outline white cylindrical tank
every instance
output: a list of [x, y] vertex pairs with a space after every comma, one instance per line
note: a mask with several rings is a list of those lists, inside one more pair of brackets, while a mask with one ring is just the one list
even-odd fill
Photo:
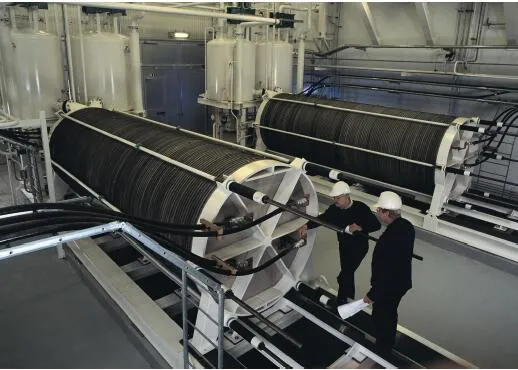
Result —
[[38, 118], [41, 110], [45, 111], [47, 117], [52, 117], [55, 111], [57, 102], [62, 97], [64, 86], [63, 71], [61, 55], [60, 41], [58, 36], [41, 31], [27, 30], [12, 30], [11, 37], [13, 67], [17, 90], [17, 97], [14, 103], [16, 115], [21, 119]]
[[[88, 100], [95, 98], [101, 98], [105, 108], [126, 111], [131, 109], [130, 97], [129, 72], [129, 55], [126, 51], [129, 46], [129, 41], [128, 37], [118, 34], [99, 32], [91, 32], [83, 35], [85, 66]], [[83, 103], [87, 103], [84, 96], [82, 63], [81, 58], [80, 40], [79, 36], [72, 37], [73, 55], [73, 59], [75, 75], [77, 100]]]
[[267, 88], [267, 76], [271, 75], [267, 69], [270, 67], [267, 64], [268, 57], [267, 57], [269, 49], [271, 50], [271, 43], [267, 43], [263, 40], [256, 43], [256, 52], [255, 75], [255, 85], [256, 89], [260, 89]]
[[292, 67], [292, 45], [288, 42], [276, 40], [267, 42], [261, 41], [256, 44], [256, 64], [255, 68], [256, 78], [256, 88], [267, 88], [273, 90], [281, 88], [283, 92], [291, 93], [293, 76]]
[[292, 93], [293, 70], [293, 53], [292, 46], [290, 43], [283, 41], [274, 41], [272, 44], [272, 48], [271, 81], [271, 88], [274, 89], [280, 88], [284, 93]]
[[222, 101], [229, 101], [231, 93], [231, 78], [232, 64], [234, 53], [235, 40], [221, 37], [210, 41], [207, 44], [207, 50], [206, 73], [207, 75], [206, 98], [211, 100]]
[[253, 100], [253, 95], [255, 88], [255, 64], [256, 60], [255, 53], [255, 46], [251, 41], [241, 38], [237, 39], [234, 54], [234, 82], [233, 101], [239, 103], [248, 102]]
[[0, 48], [1, 60], [0, 58], [1, 68], [0, 72], [2, 75], [2, 79], [1, 79], [4, 103], [3, 105], [6, 113], [12, 116], [18, 116], [19, 114], [15, 108], [15, 102], [18, 100], [17, 95], [17, 90], [14, 63], [14, 49], [11, 40], [11, 30], [4, 22], [0, 22]]

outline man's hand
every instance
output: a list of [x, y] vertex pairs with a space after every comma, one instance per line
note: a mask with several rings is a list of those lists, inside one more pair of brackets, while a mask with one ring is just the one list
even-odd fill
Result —
[[373, 301], [367, 296], [366, 295], [363, 299], [364, 302], [368, 304], [369, 304], [369, 305], [374, 303], [374, 301]]
[[348, 228], [350, 233], [353, 234], [357, 231], [362, 231], [362, 227], [359, 225], [355, 223], [354, 223], [348, 226]]

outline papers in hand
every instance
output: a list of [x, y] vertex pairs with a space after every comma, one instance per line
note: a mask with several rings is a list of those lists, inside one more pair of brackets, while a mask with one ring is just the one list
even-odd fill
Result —
[[341, 305], [337, 308], [339, 314], [342, 319], [345, 319], [357, 313], [368, 306], [368, 304], [363, 301], [363, 299], [346, 304]]

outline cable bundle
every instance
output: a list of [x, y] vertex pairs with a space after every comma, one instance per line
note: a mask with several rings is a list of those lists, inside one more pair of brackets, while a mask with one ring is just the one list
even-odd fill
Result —
[[[361, 148], [393, 155], [431, 164], [435, 164], [439, 147], [448, 126], [442, 126], [337, 110], [323, 107], [298, 104], [299, 101], [416, 119], [432, 121], [448, 124], [454, 121], [455, 117], [449, 116], [363, 104], [321, 99], [299, 95], [280, 94], [267, 102], [262, 114], [260, 125]], [[302, 157], [310, 161], [388, 183], [427, 193], [434, 192], [434, 172], [433, 168], [411, 163], [396, 159], [342, 147], [265, 129], [261, 129], [261, 135], [265, 144], [269, 149], [294, 156]], [[275, 98], [287, 99], [293, 102], [275, 100]]]
[[[217, 186], [214, 182], [204, 179], [186, 170], [179, 168], [65, 118], [56, 128], [51, 139], [51, 153], [53, 160], [125, 213], [132, 216], [159, 222], [181, 224], [196, 224], [207, 201]], [[97, 128], [141, 145], [175, 160], [215, 176], [230, 175], [238, 169], [247, 164], [265, 158], [177, 130], [150, 123], [138, 118], [119, 113], [97, 108], [88, 108], [74, 112], [70, 116]], [[182, 235], [170, 235], [169, 238], [183, 248], [190, 249], [191, 237]]]

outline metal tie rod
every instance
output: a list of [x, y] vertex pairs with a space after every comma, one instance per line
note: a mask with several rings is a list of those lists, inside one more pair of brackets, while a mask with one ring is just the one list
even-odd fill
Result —
[[207, 173], [170, 158], [138, 144], [117, 136], [81, 121], [68, 115], [63, 115], [68, 119], [90, 129], [108, 137], [115, 140], [132, 147], [145, 153], [162, 160], [173, 165], [183, 169], [208, 180], [216, 182], [216, 177]]
[[166, 124], [153, 120], [144, 117], [136, 116], [132, 114], [127, 112], [117, 111], [119, 113], [129, 116], [133, 118], [137, 118], [157, 125], [165, 128], [187, 133], [187, 134], [205, 139], [212, 141], [241, 150], [246, 151], [262, 156], [266, 156], [271, 158], [282, 162], [289, 163], [289, 159], [276, 155], [264, 152], [244, 146], [230, 142], [208, 136], [192, 131], [184, 129], [179, 126], [170, 125]]
[[283, 338], [298, 349], [302, 349], [302, 344], [293, 338], [284, 331], [279, 327], [264, 317], [257, 311], [245, 302], [234, 295], [234, 293], [230, 290], [226, 292], [226, 297], [232, 300], [242, 307], [260, 321], [266, 325], [273, 330]]
[[436, 167], [436, 165], [429, 163], [415, 160], [408, 158], [380, 152], [362, 148], [336, 142], [318, 138], [296, 133], [264, 126], [259, 124], [253, 125], [262, 129], [283, 133], [294, 136], [301, 137], [307, 139], [321, 142], [350, 149], [364, 152], [372, 154], [386, 157], [419, 165], [429, 167]]
[[[302, 168], [305, 171], [309, 171], [313, 173], [317, 174], [321, 176], [327, 177], [333, 180], [343, 180], [346, 176], [345, 174], [339, 171], [335, 170], [331, 170], [323, 166], [309, 162], [305, 162]], [[362, 232], [356, 232], [355, 235], [357, 234], [367, 238], [370, 240], [377, 242], [379, 239]], [[423, 257], [413, 254], [413, 258], [422, 261]]]
[[305, 105], [336, 110], [367, 115], [404, 121], [434, 125], [441, 126], [450, 126], [450, 124], [433, 121], [417, 119], [413, 118], [408, 118], [397, 116], [379, 113], [359, 110], [328, 105], [322, 104], [303, 101], [292, 100], [283, 98], [272, 97], [268, 100], [273, 100], [286, 102]]

